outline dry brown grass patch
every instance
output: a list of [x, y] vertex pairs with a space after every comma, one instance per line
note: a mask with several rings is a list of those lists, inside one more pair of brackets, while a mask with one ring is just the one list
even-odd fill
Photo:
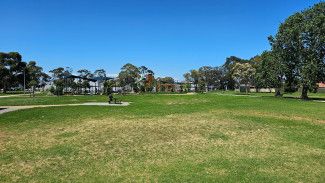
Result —
[[[139, 170], [135, 171], [133, 166], [145, 164], [145, 168], [156, 167], [164, 168], [176, 163], [181, 159], [199, 164], [213, 158], [230, 160], [234, 162], [244, 159], [266, 159], [287, 156], [293, 160], [302, 156], [325, 156], [324, 151], [291, 143], [289, 144], [266, 126], [255, 126], [251, 128], [244, 125], [251, 125], [236, 119], [227, 119], [227, 115], [235, 114], [240, 115], [253, 115], [271, 117], [278, 119], [283, 119], [283, 115], [279, 117], [271, 113], [265, 113], [257, 111], [244, 111], [214, 110], [205, 112], [186, 114], [173, 114], [161, 117], [139, 119], [134, 117], [128, 119], [110, 118], [95, 120], [85, 120], [72, 124], [61, 124], [34, 129], [22, 134], [11, 134], [8, 139], [3, 145], [20, 151], [32, 152], [38, 149], [45, 150], [60, 145], [70, 145], [76, 148], [79, 153], [66, 157], [57, 156], [51, 157], [39, 154], [29, 161], [21, 161], [18, 156], [11, 162], [0, 166], [0, 174], [10, 176], [12, 180], [17, 179], [15, 172], [19, 171], [29, 176], [34, 176], [36, 170], [49, 167], [72, 166], [79, 162], [86, 162], [95, 167], [104, 167], [95, 173], [105, 176], [114, 174], [122, 176], [149, 177], [151, 173]], [[276, 175], [281, 173], [281, 167], [290, 173], [298, 165], [286, 162], [275, 167], [265, 168], [259, 171]], [[230, 173], [226, 169], [210, 167], [203, 170], [208, 174], [226, 176]], [[78, 176], [87, 175], [87, 170], [76, 167]], [[294, 170], [300, 172], [308, 172], [313, 166], [306, 166], [305, 170]], [[314, 174], [319, 174], [323, 170], [316, 170]], [[130, 167], [123, 170], [122, 165]]]

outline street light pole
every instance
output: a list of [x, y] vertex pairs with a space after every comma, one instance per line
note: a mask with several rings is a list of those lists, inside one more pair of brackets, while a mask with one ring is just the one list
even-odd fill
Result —
[[25, 70], [25, 68], [23, 72], [24, 76], [24, 95], [26, 92], [26, 81]]

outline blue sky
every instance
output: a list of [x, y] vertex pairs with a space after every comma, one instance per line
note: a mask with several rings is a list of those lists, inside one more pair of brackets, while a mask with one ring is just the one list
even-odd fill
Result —
[[138, 66], [144, 65], [155, 71], [157, 76], [172, 76], [181, 81], [183, 73], [191, 69], [205, 65], [216, 66], [222, 65], [227, 57], [233, 55], [244, 58], [250, 58], [269, 48], [267, 36], [275, 34], [279, 25], [287, 17], [295, 12], [302, 10], [321, 1], [317, 0], [208, 0], [101, 0], [57, 0], [53, 1], [43, 0], [1, 0], [0, 52], [18, 51], [22, 54], [25, 61], [36, 60], [46, 71], [61, 66], [70, 66], [75, 71], [82, 68], [86, 68], [93, 71], [98, 68], [103, 68], [111, 74], [118, 73], [122, 65], [129, 62]]

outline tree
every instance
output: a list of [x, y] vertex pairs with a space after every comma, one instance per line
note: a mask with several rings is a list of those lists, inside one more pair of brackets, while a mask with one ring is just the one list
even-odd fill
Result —
[[170, 77], [166, 76], [168, 77], [163, 77], [158, 79], [160, 83], [167, 84], [174, 84], [175, 82], [175, 80], [171, 77]]
[[2, 78], [0, 81], [0, 90], [2, 87], [4, 94], [11, 87], [20, 84], [22, 84], [23, 72], [24, 68], [26, 67], [26, 63], [22, 61], [22, 57], [18, 52], [14, 52], [4, 53], [0, 52], [0, 78]]
[[200, 73], [196, 70], [191, 70], [190, 73], [190, 75], [192, 79], [193, 83], [195, 87], [195, 91], [197, 92], [198, 90], [198, 86], [200, 75]]
[[236, 83], [233, 78], [233, 67], [234, 67], [236, 63], [241, 63], [241, 64], [250, 62], [249, 61], [249, 60], [242, 59], [238, 57], [234, 56], [229, 56], [231, 57], [226, 58], [226, 62], [225, 63], [222, 67], [223, 73], [224, 74], [222, 80], [224, 87], [226, 90], [231, 89], [235, 89], [235, 85]]
[[136, 88], [136, 83], [140, 77], [140, 73], [139, 68], [129, 63], [126, 63], [121, 69], [121, 71], [118, 76], [119, 79], [121, 84], [124, 86], [128, 85], [130, 86], [132, 91]]
[[64, 84], [65, 93], [67, 93], [69, 89], [69, 92], [75, 92], [75, 88], [76, 90], [75, 85], [74, 79], [75, 78], [71, 77], [72, 76], [72, 72], [73, 72], [72, 68], [68, 67], [66, 67], [63, 72], [63, 76]]
[[47, 76], [46, 78], [49, 78], [46, 74], [42, 72], [42, 67], [37, 66], [37, 63], [34, 61], [30, 61], [27, 65], [27, 63], [22, 61], [22, 57], [19, 53], [15, 52], [10, 52], [8, 53], [0, 53], [0, 89], [2, 88], [4, 92], [4, 93], [9, 89], [13, 87], [19, 87], [24, 86], [24, 90], [25, 88], [25, 84], [31, 88], [32, 88], [32, 96], [34, 96], [35, 88], [36, 87], [40, 85], [41, 80]]
[[213, 89], [220, 88], [221, 86], [221, 81], [223, 76], [223, 72], [221, 67], [202, 66], [197, 70], [193, 69], [183, 75], [187, 84], [184, 86], [188, 91], [192, 85], [190, 84], [194, 84], [195, 89], [196, 93], [198, 91], [205, 91], [207, 92], [209, 88], [215, 88]]
[[141, 78], [145, 78], [146, 75], [148, 71], [148, 68], [144, 66], [141, 66], [137, 69], [139, 69], [140, 75]]
[[202, 84], [200, 88], [201, 91], [205, 89], [207, 93], [208, 91], [208, 87], [210, 83], [211, 85], [213, 79], [212, 72], [213, 68], [210, 66], [202, 66], [204, 67], [200, 67], [198, 71], [199, 73], [199, 83], [201, 80]]
[[284, 23], [281, 24], [277, 33], [274, 38], [270, 36], [270, 41], [272, 45], [272, 49], [279, 57], [280, 61], [284, 67], [286, 86], [286, 88], [295, 88], [299, 85], [302, 87], [301, 98], [306, 99], [308, 98], [307, 92], [317, 89], [317, 83], [325, 80], [325, 58], [324, 60], [325, 52], [325, 2], [322, 2], [315, 5], [311, 8], [295, 14], [286, 19]]
[[183, 75], [183, 76], [185, 80], [186, 84], [185, 85], [187, 91], [190, 91], [191, 87], [192, 77], [191, 79], [191, 74], [188, 72]]
[[232, 74], [233, 73], [232, 77], [238, 84], [240, 87], [240, 84], [245, 84], [246, 92], [247, 94], [248, 92], [248, 88], [250, 85], [254, 77], [256, 70], [257, 69], [253, 68], [251, 64], [247, 63], [236, 63], [233, 68]]
[[91, 79], [93, 76], [93, 74], [91, 73], [92, 72], [86, 69], [81, 69], [77, 71], [79, 73], [79, 77], [81, 77], [81, 79], [79, 79], [79, 84], [80, 84], [83, 89], [84, 87], [84, 93], [87, 93], [87, 89], [90, 89], [90, 84], [88, 79]]
[[92, 72], [86, 69], [81, 69], [76, 72], [78, 72], [80, 77], [85, 78], [90, 78], [94, 75], [91, 73]]
[[233, 80], [232, 78], [230, 79], [229, 78], [227, 69], [223, 66], [219, 67], [218, 68], [218, 69], [221, 75], [219, 83], [219, 89], [224, 90], [228, 90], [229, 86], [228, 88], [229, 80]]
[[172, 93], [174, 90], [174, 85], [175, 81], [172, 77], [168, 77], [169, 76], [165, 77], [158, 77], [157, 80], [157, 87], [156, 85], [157, 91], [168, 91], [166, 90], [171, 89]]
[[3, 78], [0, 80], [1, 84], [0, 82], [0, 88], [4, 89], [3, 90], [3, 93], [7, 93], [5, 92], [7, 91], [10, 80], [10, 76], [11, 78], [10, 73], [8, 68], [5, 68], [7, 67], [3, 64], [1, 64], [0, 67], [0, 78]]
[[[48, 72], [52, 73], [52, 79], [55, 86], [53, 95], [54, 94], [57, 95], [63, 95], [64, 92], [63, 91], [67, 92], [68, 88], [69, 88], [73, 90], [77, 87], [75, 87], [74, 78], [70, 77], [72, 74], [72, 69], [69, 67], [64, 68], [62, 67], [58, 67], [58, 68], [51, 70]], [[52, 90], [53, 92], [53, 89]]]
[[98, 87], [100, 88], [98, 88], [101, 92], [101, 87], [100, 89], [101, 83], [104, 83], [105, 82], [107, 78], [106, 71], [103, 69], [97, 69], [96, 71], [95, 69], [94, 76], [95, 77], [97, 78], [99, 82], [98, 85], [99, 83]]
[[35, 61], [31, 61], [27, 64], [26, 68], [29, 80], [28, 82], [28, 86], [32, 88], [32, 93], [31, 93], [34, 98], [35, 95], [35, 87], [36, 87], [40, 84], [42, 76], [44, 75], [42, 71], [43, 70], [42, 67], [37, 66]]
[[115, 81], [113, 80], [108, 80], [104, 82], [104, 93], [108, 95], [112, 93], [113, 91], [113, 86], [115, 85]]
[[107, 75], [106, 76], [106, 71], [103, 69], [97, 69], [96, 71], [95, 69], [94, 76], [97, 77], [98, 77], [102, 79], [106, 79]]
[[193, 70], [195, 69], [191, 70], [189, 71], [191, 72], [186, 73], [183, 75], [186, 81], [187, 82], [193, 84], [194, 84], [195, 92], [199, 91], [198, 90], [198, 86], [200, 77], [200, 74], [198, 70]]
[[218, 67], [204, 66], [202, 67], [200, 67], [198, 71], [199, 73], [199, 83], [203, 83], [200, 85], [202, 85], [201, 90], [206, 90], [206, 92], [208, 91], [208, 87], [219, 88], [220, 86], [220, 81], [222, 76], [222, 72], [221, 71]]
[[51, 73], [52, 73], [53, 79], [57, 80], [58, 79], [63, 79], [64, 77], [64, 73], [65, 69], [61, 67], [48, 71]]
[[152, 71], [146, 75], [145, 87], [145, 91], [147, 91], [151, 92], [153, 89], [155, 81], [154, 73]]
[[43, 89], [44, 92], [46, 84], [46, 83], [50, 82], [51, 78], [49, 75], [43, 72], [41, 75], [40, 83], [40, 87], [44, 88]]
[[257, 63], [256, 70], [255, 82], [255, 86], [258, 88], [275, 88], [276, 90], [276, 96], [280, 96], [280, 89], [282, 85], [283, 75], [283, 69], [281, 64], [272, 51], [265, 51], [261, 54], [260, 59], [261, 59], [259, 63]]
[[63, 94], [64, 84], [64, 77], [65, 69], [62, 67], [61, 67], [48, 71], [51, 73], [52, 73], [53, 82], [55, 86], [55, 89], [51, 91], [54, 91], [54, 94], [58, 96]]
[[139, 69], [140, 77], [139, 82], [138, 80], [138, 85], [140, 89], [140, 91], [144, 92], [149, 91], [151, 91], [153, 88], [154, 76], [154, 72], [146, 67], [147, 66], [142, 66], [137, 69]]

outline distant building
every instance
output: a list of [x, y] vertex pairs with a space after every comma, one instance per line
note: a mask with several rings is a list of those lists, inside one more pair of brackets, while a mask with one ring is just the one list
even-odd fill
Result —
[[275, 88], [256, 88], [255, 86], [251, 86], [243, 84], [242, 84], [238, 87], [240, 88], [236, 88], [235, 91], [240, 92], [246, 92], [246, 88], [247, 86], [247, 90], [248, 92], [252, 92], [255, 93], [253, 92], [268, 93], [275, 93]]
[[325, 83], [323, 82], [319, 83], [318, 84], [318, 88], [317, 92], [321, 93], [325, 93]]
[[[101, 77], [96, 77], [90, 78], [82, 77], [74, 75], [71, 75], [65, 78], [66, 82], [69, 79], [73, 81], [75, 83], [81, 83], [86, 80], [87, 81], [89, 82], [89, 88], [86, 89], [82, 87], [77, 87], [77, 89], [68, 87], [66, 84], [64, 87], [63, 93], [64, 91], [64, 93], [79, 94], [83, 93], [84, 95], [85, 93], [92, 94], [96, 94], [103, 93], [104, 86], [104, 82], [110, 80], [115, 79], [111, 77], [99, 78]], [[54, 82], [52, 81], [50, 81], [45, 84], [44, 89], [47, 90], [51, 88], [52, 86], [55, 87]]]

